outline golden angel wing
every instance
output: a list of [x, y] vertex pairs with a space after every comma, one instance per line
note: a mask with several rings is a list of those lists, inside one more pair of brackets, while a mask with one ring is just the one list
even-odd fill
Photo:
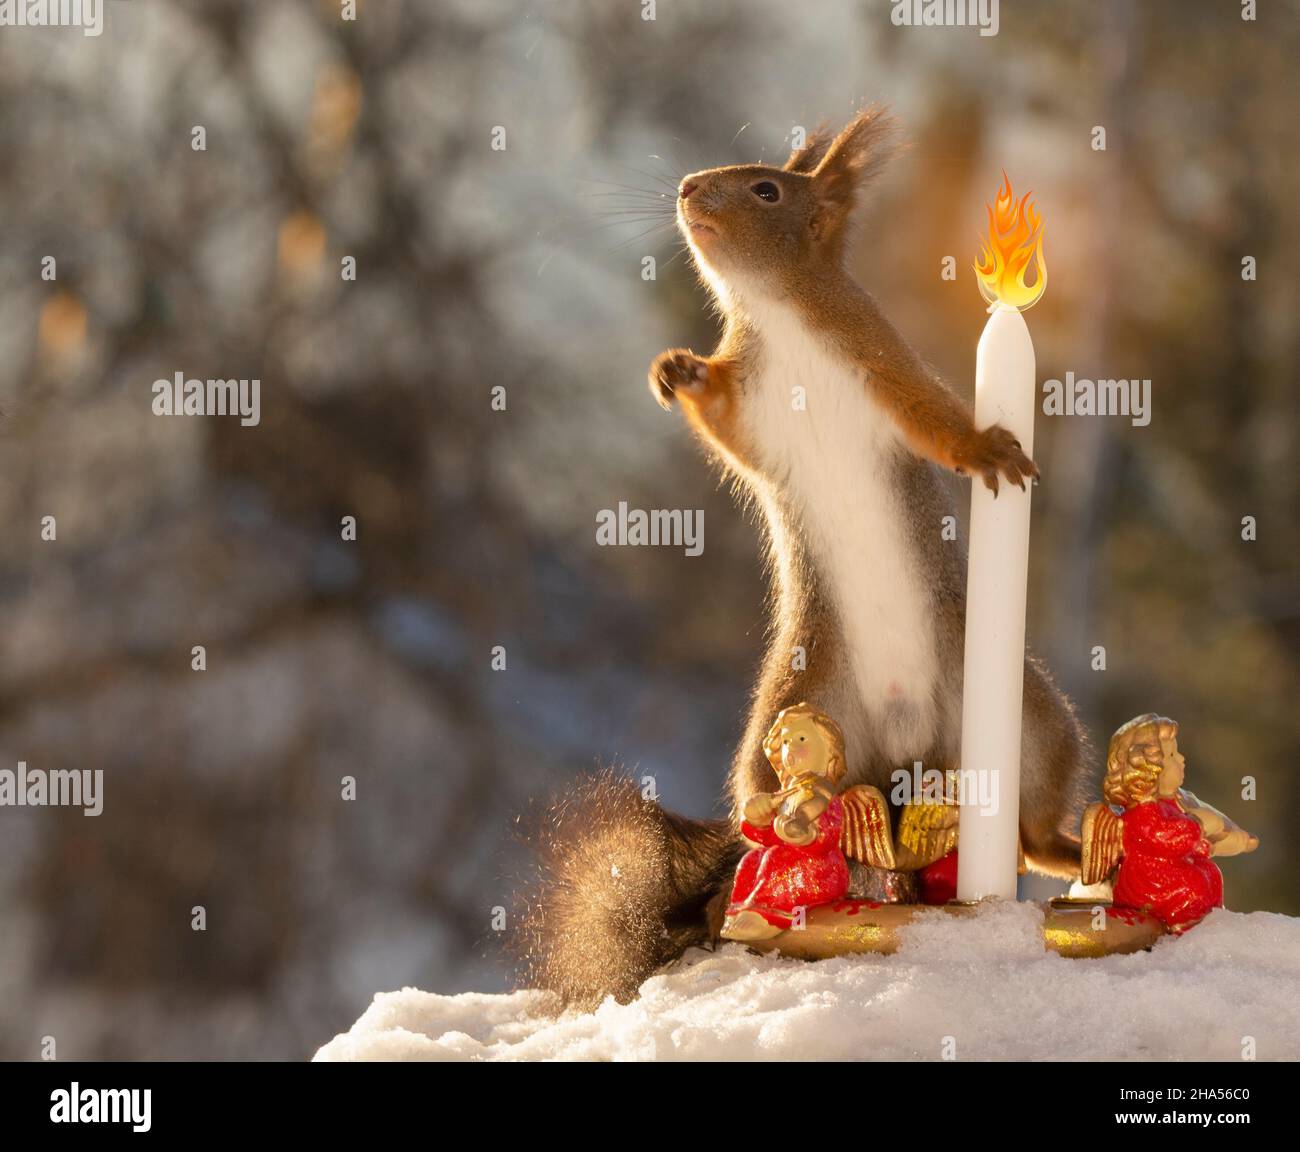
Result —
[[959, 808], [954, 804], [935, 801], [917, 801], [905, 805], [900, 813], [897, 854], [899, 866], [906, 869], [919, 869], [939, 860], [957, 846], [959, 817]]
[[889, 808], [884, 796], [877, 788], [869, 785], [857, 785], [841, 794], [844, 816], [841, 838], [841, 848], [845, 855], [870, 866], [891, 869], [895, 867]]
[[1108, 878], [1114, 870], [1119, 861], [1122, 847], [1122, 820], [1105, 802], [1098, 802], [1088, 807], [1084, 813], [1081, 831], [1082, 851], [1081, 882], [1086, 885], [1098, 884]]

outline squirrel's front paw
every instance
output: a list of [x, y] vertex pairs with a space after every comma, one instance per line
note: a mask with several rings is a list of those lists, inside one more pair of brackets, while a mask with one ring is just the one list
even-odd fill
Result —
[[975, 432], [957, 460], [957, 471], [981, 477], [986, 485], [996, 496], [999, 490], [999, 476], [1005, 476], [1008, 481], [1025, 490], [1025, 479], [1038, 479], [1038, 468], [1024, 452], [1019, 442], [1010, 431], [998, 424]]
[[670, 349], [660, 354], [652, 364], [649, 375], [649, 384], [652, 395], [665, 410], [670, 409], [674, 396], [679, 392], [697, 392], [708, 382], [709, 367], [707, 362], [685, 349]]

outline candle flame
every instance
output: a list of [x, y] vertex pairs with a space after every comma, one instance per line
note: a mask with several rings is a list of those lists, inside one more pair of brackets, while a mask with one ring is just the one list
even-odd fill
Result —
[[[1047, 271], [1043, 249], [1044, 227], [1041, 216], [1030, 200], [1032, 193], [1026, 193], [1017, 201], [1004, 170], [1004, 183], [997, 193], [995, 203], [987, 205], [989, 226], [987, 239], [982, 240], [980, 257], [974, 266], [981, 293], [991, 305], [1003, 305], [1018, 309], [1027, 309], [1041, 298], [1047, 283]], [[1033, 266], [1034, 283], [1026, 284], [1026, 275]]]

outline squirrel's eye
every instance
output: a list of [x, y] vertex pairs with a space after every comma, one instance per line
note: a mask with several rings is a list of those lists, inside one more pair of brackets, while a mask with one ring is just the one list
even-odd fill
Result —
[[780, 190], [775, 183], [768, 181], [763, 181], [752, 186], [751, 191], [759, 198], [770, 203], [774, 203], [778, 201], [780, 197]]

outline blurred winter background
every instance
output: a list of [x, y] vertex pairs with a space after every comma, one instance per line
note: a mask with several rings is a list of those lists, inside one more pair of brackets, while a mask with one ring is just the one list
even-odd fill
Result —
[[[1226, 867], [1232, 907], [1300, 912], [1296, 376], [1300, 367], [1299, 6], [1272, 2], [1244, 23], [1236, 3], [1002, 0], [1000, 32], [893, 26], [888, 1], [659, 0], [651, 22], [641, 0], [363, 0], [350, 24], [335, 0], [111, 0], [104, 34], [0, 27], [0, 765], [104, 770], [105, 812], [0, 808], [0, 1058], [35, 1058], [50, 1035], [61, 1057], [304, 1057], [356, 1018], [375, 991], [411, 984], [440, 993], [505, 986], [489, 918], [510, 896], [512, 817], [574, 773], [614, 759], [654, 778], [668, 807], [710, 811], [741, 723], [764, 622], [756, 533], [643, 382], [648, 360], [666, 344], [710, 345], [715, 323], [670, 232], [647, 234], [622, 190], [667, 191], [692, 167], [783, 157], [793, 128], [843, 119], [865, 98], [892, 102], [913, 145], [882, 185], [862, 274], [898, 324], [966, 397], [984, 312], [968, 266], [1001, 170], [1034, 190], [1047, 220], [1051, 291], [1031, 316], [1042, 377], [1150, 377], [1155, 415], [1146, 429], [1122, 419], [1041, 418], [1030, 636], [1075, 697], [1097, 742], [1133, 713], [1155, 709], [1181, 719], [1192, 787], [1263, 836], [1261, 851]], [[705, 554], [595, 546], [595, 513], [625, 499], [634, 506], [704, 508]], [[152, 415], [152, 381], [185, 376], [261, 378], [262, 424]], [[1258, 778], [1258, 801], [1239, 799], [1241, 776]], [[1242, 516], [1257, 518], [1258, 540], [1241, 541]], [[191, 671], [191, 647], [202, 644], [208, 671]]]

